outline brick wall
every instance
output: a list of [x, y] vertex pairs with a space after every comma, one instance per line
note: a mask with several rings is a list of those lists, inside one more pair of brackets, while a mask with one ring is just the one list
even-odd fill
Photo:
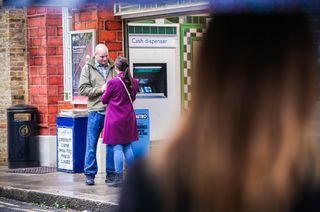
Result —
[[120, 17], [115, 17], [113, 13], [113, 5], [108, 3], [109, 4], [88, 4], [81, 7], [77, 9], [72, 9], [73, 23], [73, 29], [76, 30], [92, 29], [96, 29], [96, 38], [97, 44], [102, 43], [106, 44], [109, 49], [109, 54], [110, 58], [115, 59], [118, 55], [123, 55], [122, 42], [122, 21]]
[[26, 9], [16, 9], [14, 10], [10, 10], [9, 15], [9, 35], [10, 41], [9, 39], [10, 47], [9, 45], [10, 59], [10, 68], [11, 94], [12, 100], [11, 104], [20, 104], [28, 102], [27, 81], [27, 56], [26, 33]]
[[[109, 54], [110, 58], [115, 59], [118, 55], [123, 55], [122, 42], [122, 21], [120, 17], [114, 17], [113, 10], [113, 6], [110, 2], [106, 4], [90, 4], [82, 5], [81, 7], [72, 9], [71, 13], [72, 15], [72, 30], [77, 30], [96, 29], [96, 43], [103, 43], [107, 45], [109, 49]], [[58, 103], [58, 108], [64, 109], [67, 108], [86, 108], [86, 105], [71, 105], [70, 102], [60, 101]]]
[[40, 115], [39, 119], [40, 135], [56, 135], [56, 117], [58, 105], [58, 101], [63, 100], [63, 57], [62, 34], [62, 21], [61, 8], [47, 7], [31, 7], [27, 9], [28, 42], [29, 88], [30, 97], [29, 102], [38, 108]]
[[[72, 107], [83, 107], [83, 105], [70, 106], [67, 102], [63, 101], [63, 57], [62, 34], [62, 23], [61, 8], [45, 7], [31, 7], [27, 9], [28, 45], [29, 93], [29, 102], [38, 108], [40, 113], [40, 135], [56, 135], [56, 116], [59, 108]], [[109, 49], [109, 55], [114, 60], [118, 55], [122, 55], [122, 22], [120, 18], [113, 16], [113, 4], [87, 4], [72, 10], [73, 22], [73, 30], [96, 29], [96, 39], [97, 43], [105, 43]]]
[[4, 8], [0, 10], [0, 59], [1, 63], [0, 70], [1, 74], [0, 75], [0, 127], [0, 165], [5, 165], [7, 161], [7, 126], [6, 109], [12, 105], [17, 104], [28, 103], [27, 82], [27, 68], [26, 45], [26, 9], [8, 8]]

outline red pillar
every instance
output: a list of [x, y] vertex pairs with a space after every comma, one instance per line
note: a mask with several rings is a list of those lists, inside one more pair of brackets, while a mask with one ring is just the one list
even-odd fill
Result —
[[62, 32], [62, 21], [61, 8], [45, 7], [30, 7], [28, 9], [27, 24], [28, 51], [29, 95], [29, 103], [37, 107], [39, 111], [40, 115], [39, 125], [40, 129], [40, 135], [56, 135], [56, 118], [58, 103], [59, 100], [63, 100], [63, 55]]

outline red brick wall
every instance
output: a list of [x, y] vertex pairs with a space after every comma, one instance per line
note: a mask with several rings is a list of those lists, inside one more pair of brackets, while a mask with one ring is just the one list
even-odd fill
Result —
[[[73, 30], [77, 30], [96, 29], [96, 43], [102, 43], [106, 44], [109, 49], [109, 54], [110, 58], [115, 59], [118, 55], [123, 55], [122, 42], [122, 21], [120, 17], [115, 17], [113, 13], [113, 5], [109, 3], [107, 4], [87, 4], [80, 7], [72, 10], [72, 24]], [[75, 108], [86, 108], [86, 105], [74, 105]], [[66, 108], [66, 102], [61, 102], [61, 108]]]
[[29, 86], [29, 102], [38, 108], [40, 115], [40, 119], [39, 123], [41, 135], [56, 135], [56, 117], [58, 105], [58, 101], [63, 99], [63, 57], [62, 34], [62, 21], [61, 8], [45, 7], [30, 7], [27, 11], [27, 22], [28, 56]]
[[73, 17], [73, 26], [74, 30], [96, 29], [96, 40], [97, 44], [102, 43], [106, 44], [109, 49], [110, 58], [115, 59], [118, 55], [123, 55], [122, 42], [122, 21], [120, 17], [115, 17], [113, 13], [113, 5], [109, 4], [88, 4], [72, 11]]
[[[64, 75], [63, 64], [62, 24], [61, 8], [47, 7], [31, 7], [27, 9], [28, 49], [29, 94], [29, 103], [37, 107], [40, 114], [40, 135], [56, 135], [56, 117], [59, 108], [87, 107], [83, 105], [68, 105], [68, 102], [63, 101], [63, 79]], [[73, 30], [96, 29], [96, 39], [97, 43], [104, 43], [108, 46], [110, 58], [114, 59], [119, 55], [123, 55], [122, 44], [122, 20], [118, 17], [113, 16], [113, 4], [85, 4], [76, 9], [72, 9], [73, 23]]]

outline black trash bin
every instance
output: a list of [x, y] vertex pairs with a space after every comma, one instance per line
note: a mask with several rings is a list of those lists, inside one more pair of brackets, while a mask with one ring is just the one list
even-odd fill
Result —
[[30, 105], [20, 104], [11, 107], [7, 109], [7, 136], [8, 166], [9, 169], [16, 168], [35, 167], [39, 166], [39, 149], [35, 140], [35, 136], [37, 133], [37, 108]]

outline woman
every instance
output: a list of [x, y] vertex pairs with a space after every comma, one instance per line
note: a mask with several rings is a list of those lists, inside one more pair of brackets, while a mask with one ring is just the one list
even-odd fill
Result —
[[108, 106], [106, 110], [106, 114], [104, 126], [104, 130], [103, 143], [106, 144], [112, 145], [114, 154], [115, 176], [115, 180], [107, 185], [114, 187], [121, 186], [123, 175], [123, 153], [125, 157], [127, 167], [130, 166], [134, 158], [133, 152], [131, 146], [131, 142], [138, 140], [138, 134], [137, 130], [136, 117], [133, 106], [133, 102], [136, 96], [138, 88], [138, 82], [134, 79], [131, 76], [129, 68], [128, 61], [125, 57], [118, 57], [115, 61], [115, 70], [118, 75], [107, 83], [107, 87], [101, 98], [101, 101]]
[[120, 211], [277, 211], [320, 211], [318, 179], [319, 162], [316, 158], [318, 145], [310, 139], [310, 123], [313, 117], [316, 95], [316, 63], [310, 29], [305, 15], [297, 10], [285, 13], [272, 12], [260, 14], [249, 12], [234, 14], [221, 13], [212, 16], [200, 53], [197, 69], [193, 71], [192, 106], [183, 127], [173, 140], [167, 143], [163, 150], [152, 161], [137, 164], [130, 172], [120, 198]]

